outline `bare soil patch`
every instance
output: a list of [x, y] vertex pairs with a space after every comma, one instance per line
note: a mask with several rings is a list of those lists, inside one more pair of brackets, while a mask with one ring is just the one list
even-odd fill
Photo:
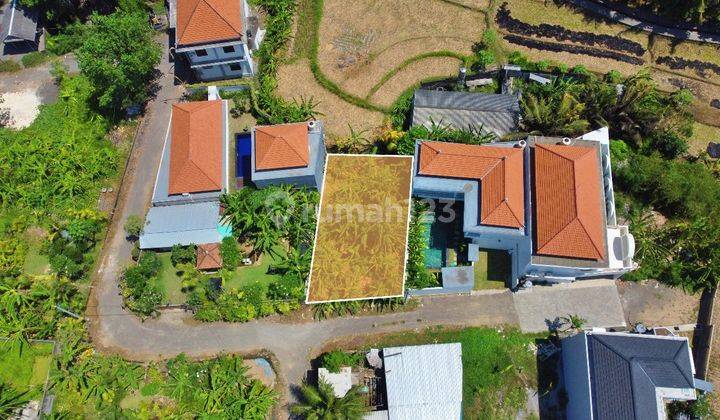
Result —
[[323, 114], [319, 118], [323, 120], [328, 133], [341, 136], [349, 134], [348, 124], [357, 130], [370, 130], [380, 125], [385, 117], [382, 113], [362, 109], [348, 103], [326, 90], [316, 82], [312, 73], [307, 59], [303, 59], [283, 66], [279, 70], [278, 76], [279, 82], [278, 93], [287, 100], [300, 97], [311, 98], [318, 103], [317, 110]]
[[[392, 2], [384, 2], [376, 0], [361, 0], [350, 2], [339, 0], [325, 0], [323, 17], [320, 27], [320, 46], [318, 56], [320, 67], [327, 76], [349, 92], [362, 96], [384, 75], [403, 61], [424, 52], [444, 50], [451, 50], [462, 53], [469, 53], [473, 42], [479, 40], [484, 29], [484, 17], [482, 13], [441, 1], [428, 1], [420, 3], [414, 0], [399, 0]], [[418, 75], [417, 80], [423, 79], [423, 75]]]
[[654, 280], [649, 280], [642, 282], [632, 282], [618, 281], [617, 285], [628, 325], [642, 323], [649, 327], [658, 326], [668, 326], [696, 323], [699, 305], [700, 293], [694, 294], [687, 293], [681, 289], [668, 287]]
[[0, 107], [10, 109], [11, 122], [10, 127], [17, 129], [21, 129], [30, 125], [35, 119], [39, 113], [39, 108], [41, 101], [36, 89], [27, 89], [15, 92], [8, 92], [1, 94], [5, 101]]

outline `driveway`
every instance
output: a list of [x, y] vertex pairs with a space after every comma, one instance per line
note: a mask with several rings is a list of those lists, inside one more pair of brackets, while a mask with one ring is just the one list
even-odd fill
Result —
[[559, 317], [564, 317], [571, 314], [577, 315], [586, 320], [585, 327], [618, 327], [626, 325], [623, 311], [615, 281], [611, 280], [587, 280], [580, 282], [556, 285], [552, 287], [535, 287], [530, 291], [517, 292], [514, 296], [514, 303], [521, 329], [526, 332], [540, 332], [548, 330], [548, 325]]

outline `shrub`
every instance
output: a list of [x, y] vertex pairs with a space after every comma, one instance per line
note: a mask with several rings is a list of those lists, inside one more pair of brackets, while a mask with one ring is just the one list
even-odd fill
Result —
[[25, 68], [29, 68], [37, 66], [42, 64], [46, 62], [50, 57], [49, 53], [44, 52], [34, 51], [23, 56], [21, 60], [22, 64]]
[[196, 248], [194, 244], [187, 246], [177, 244], [172, 246], [171, 253], [171, 261], [174, 266], [177, 266], [181, 264], [189, 264], [196, 265]]
[[138, 238], [142, 234], [144, 226], [144, 221], [140, 216], [136, 215], [129, 215], [124, 225], [124, 229], [129, 238]]
[[22, 69], [21, 65], [14, 61], [10, 60], [0, 60], [0, 73], [5, 73], [14, 72], [18, 71]]
[[323, 367], [334, 373], [339, 373], [341, 368], [345, 366], [353, 367], [362, 363], [364, 357], [362, 353], [350, 353], [339, 350], [333, 350], [333, 351], [326, 353], [322, 356], [321, 363]]
[[222, 257], [223, 263], [223, 268], [229, 270], [233, 270], [240, 264], [241, 254], [236, 240], [232, 235], [223, 239], [220, 246], [220, 252]]

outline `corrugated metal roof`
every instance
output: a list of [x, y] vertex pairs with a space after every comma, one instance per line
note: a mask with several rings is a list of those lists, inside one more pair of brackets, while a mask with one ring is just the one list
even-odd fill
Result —
[[461, 343], [456, 343], [383, 348], [383, 357], [385, 371], [389, 419], [394, 420], [427, 420], [460, 419], [462, 415], [462, 376]]
[[413, 124], [429, 126], [433, 123], [463, 129], [482, 126], [485, 130], [494, 133], [500, 137], [517, 130], [520, 110], [518, 98], [512, 95], [490, 94], [441, 91], [417, 90], [414, 97], [413, 110]]
[[656, 398], [656, 388], [694, 389], [693, 370], [688, 341], [684, 339], [664, 338], [625, 334], [593, 333], [587, 334], [588, 352], [594, 416], [598, 418], [649, 419], [658, 418]]
[[143, 233], [140, 237], [140, 249], [169, 248], [176, 244], [186, 245], [195, 244], [216, 243], [222, 241], [222, 236], [217, 229], [220, 218], [220, 206], [218, 202], [204, 202], [189, 204], [151, 207], [146, 217], [146, 222]]

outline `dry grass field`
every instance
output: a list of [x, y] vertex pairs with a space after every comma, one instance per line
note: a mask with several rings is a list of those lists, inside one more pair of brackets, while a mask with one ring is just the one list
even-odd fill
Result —
[[[456, 57], [429, 57], [404, 65], [405, 61], [429, 52], [447, 51], [464, 55], [470, 54], [472, 45], [481, 39], [487, 22], [502, 35], [495, 22], [496, 11], [505, 1], [513, 18], [531, 25], [547, 24], [560, 25], [569, 30], [615, 36], [639, 43], [647, 51], [642, 58], [645, 64], [637, 65], [589, 55], [533, 49], [510, 43], [500, 36], [496, 56], [501, 59], [510, 51], [519, 51], [533, 60], [550, 60], [571, 66], [581, 65], [600, 74], [614, 69], [628, 75], [649, 68], [663, 90], [671, 91], [682, 87], [690, 89], [697, 99], [694, 108], [697, 119], [707, 125], [720, 125], [720, 111], [710, 107], [711, 100], [720, 98], [720, 76], [710, 71], [702, 75], [691, 69], [672, 69], [654, 62], [659, 56], [674, 56], [720, 65], [720, 47], [689, 42], [681, 42], [630, 29], [626, 26], [607, 22], [546, 0], [428, 0], [420, 4], [414, 0], [361, 0], [350, 2], [339, 0], [324, 0], [322, 18], [318, 25], [318, 67], [325, 77], [344, 92], [366, 101], [372, 105], [387, 109], [409, 87], [429, 78], [454, 76], [460, 64]], [[279, 93], [286, 98], [311, 97], [320, 102], [319, 110], [324, 113], [328, 131], [337, 136], [348, 135], [348, 123], [356, 130], [369, 130], [382, 124], [383, 114], [361, 108], [332, 93], [316, 81], [309, 67], [307, 34], [316, 33], [298, 22], [290, 61], [281, 67]], [[303, 22], [308, 22], [313, 0], [302, 0], [301, 13]], [[534, 37], [538, 41], [561, 43], [555, 39]], [[704, 142], [704, 134], [695, 137]], [[561, 44], [574, 44], [570, 40]]]
[[310, 70], [308, 60], [302, 59], [281, 67], [278, 75], [279, 81], [279, 94], [288, 99], [303, 97], [312, 99], [318, 103], [317, 110], [322, 113], [320, 117], [324, 122], [329, 134], [339, 136], [348, 135], [350, 125], [356, 130], [369, 130], [378, 126], [382, 123], [384, 116], [381, 112], [375, 112], [360, 108], [346, 102], [326, 90], [316, 82]]
[[[325, 74], [348, 92], [363, 97], [383, 76], [407, 59], [429, 51], [447, 50], [465, 54], [470, 53], [472, 45], [480, 39], [484, 28], [484, 14], [437, 0], [429, 0], [419, 3], [415, 0], [396, 0], [391, 2], [380, 0], [358, 0], [351, 2], [343, 0], [325, 0], [320, 31], [320, 46], [318, 56], [320, 67]], [[404, 71], [414, 74], [414, 82], [427, 77], [423, 69], [409, 68]]]
[[411, 156], [351, 155], [328, 155], [321, 199], [318, 225], [309, 281], [307, 301], [311, 303], [344, 300], [402, 296], [404, 292], [405, 262], [406, 255], [411, 181], [413, 160]]

